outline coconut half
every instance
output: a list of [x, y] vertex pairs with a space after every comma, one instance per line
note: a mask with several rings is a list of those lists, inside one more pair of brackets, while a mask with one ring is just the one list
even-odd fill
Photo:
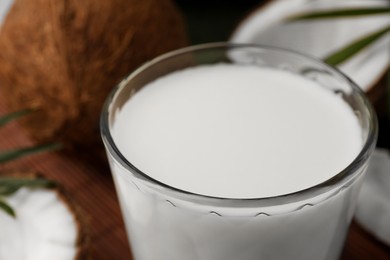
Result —
[[80, 259], [83, 254], [83, 242], [81, 236], [80, 225], [73, 206], [70, 202], [59, 189], [33, 188], [22, 187], [12, 195], [1, 198], [17, 213], [15, 218], [0, 209], [0, 259], [49, 260], [55, 259], [62, 260]]
[[[340, 49], [350, 43], [390, 24], [390, 15], [386, 14], [371, 16], [363, 16], [352, 18], [343, 18], [293, 22], [285, 22], [286, 18], [306, 12], [332, 10], [339, 8], [378, 7], [390, 6], [390, 1], [382, 0], [359, 1], [345, 0], [275, 0], [268, 2], [256, 10], [241, 22], [231, 37], [230, 41], [236, 43], [251, 43], [269, 45], [293, 50], [308, 54], [318, 58], [323, 58]], [[381, 79], [389, 67], [390, 61], [390, 35], [389, 33], [375, 43], [366, 48], [350, 59], [338, 66], [340, 70], [349, 76], [366, 92], [370, 91]]]
[[101, 108], [110, 91], [128, 74], [143, 63], [161, 54], [187, 45], [187, 38], [183, 17], [172, 0], [117, 0], [113, 1], [79, 0], [12, 0], [0, 0], [0, 15], [7, 16], [0, 25], [0, 69], [1, 93], [9, 109], [13, 111], [29, 108], [36, 111], [19, 122], [28, 135], [38, 143], [61, 142], [69, 154], [90, 159], [103, 159], [104, 148], [100, 138], [99, 123]]

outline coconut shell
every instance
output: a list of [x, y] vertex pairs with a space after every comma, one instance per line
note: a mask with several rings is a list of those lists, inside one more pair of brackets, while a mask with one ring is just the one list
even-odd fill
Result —
[[378, 116], [378, 117], [382, 117], [386, 116], [387, 113], [388, 115], [388, 111], [390, 104], [388, 98], [389, 93], [388, 92], [390, 88], [387, 86], [390, 86], [390, 77], [386, 76], [390, 73], [390, 68], [388, 68], [384, 74], [377, 80], [373, 86], [370, 87], [366, 93], [367, 96], [373, 105]]
[[105, 99], [116, 84], [125, 76], [141, 64], [162, 53], [187, 45], [187, 39], [182, 16], [170, 0], [113, 0], [107, 1], [85, 0], [16, 0], [5, 20], [0, 32], [0, 90], [5, 97], [11, 110], [18, 110], [24, 108], [31, 108], [36, 112], [22, 120], [22, 124], [32, 138], [41, 143], [62, 141], [66, 148], [77, 149], [87, 148], [89, 153], [102, 149], [99, 130], [99, 116]]

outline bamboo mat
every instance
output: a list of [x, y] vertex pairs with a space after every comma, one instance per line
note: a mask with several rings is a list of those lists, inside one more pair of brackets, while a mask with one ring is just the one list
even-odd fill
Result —
[[[71, 158], [60, 153], [56, 152], [47, 153], [34, 155], [0, 166], [0, 170], [9, 169], [26, 169], [35, 170], [41, 173], [48, 178], [53, 179], [64, 186], [70, 195], [78, 204], [86, 215], [91, 243], [91, 247], [90, 254], [92, 259], [131, 259], [131, 256], [111, 176], [108, 167], [98, 167], [92, 162], [88, 163], [77, 158]], [[355, 223], [353, 223], [349, 233], [341, 260], [390, 260], [390, 248], [377, 241], [360, 227]], [[33, 142], [27, 138], [23, 131], [15, 121], [0, 130], [0, 151], [25, 146], [33, 145]], [[0, 115], [8, 112], [0, 93]], [[169, 259], [155, 259], [158, 260], [171, 260]]]

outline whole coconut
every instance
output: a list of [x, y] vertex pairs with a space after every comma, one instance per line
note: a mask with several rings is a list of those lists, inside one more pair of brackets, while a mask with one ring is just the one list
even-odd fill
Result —
[[36, 111], [22, 122], [29, 135], [39, 142], [43, 143], [55, 141], [62, 141], [66, 147], [75, 149], [86, 148], [91, 151], [100, 150], [100, 137], [98, 123], [102, 105], [109, 92], [123, 77], [144, 62], [160, 54], [186, 45], [187, 41], [184, 23], [180, 14], [171, 1], [167, 0], [111, 0], [107, 1], [85, 0], [15, 0], [5, 20], [0, 32], [0, 91], [6, 99], [11, 110], [30, 108]]

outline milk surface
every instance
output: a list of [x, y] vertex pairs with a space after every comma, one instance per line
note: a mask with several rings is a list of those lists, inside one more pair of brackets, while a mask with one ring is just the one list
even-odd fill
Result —
[[158, 79], [143, 88], [130, 99], [117, 114], [112, 131], [114, 140], [120, 151], [133, 165], [146, 174], [159, 181], [179, 189], [210, 196], [230, 198], [256, 198], [274, 196], [291, 193], [311, 187], [329, 179], [349, 165], [358, 154], [362, 146], [361, 130], [353, 112], [341, 98], [332, 92], [321, 87], [315, 82], [289, 72], [274, 69], [240, 65], [219, 64], [191, 68], [176, 72]]

